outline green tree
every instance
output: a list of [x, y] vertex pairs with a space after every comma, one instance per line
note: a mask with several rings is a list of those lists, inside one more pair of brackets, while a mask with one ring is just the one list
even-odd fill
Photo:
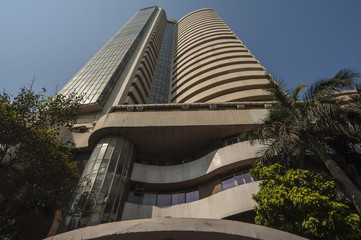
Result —
[[18, 224], [25, 216], [35, 213], [52, 213], [54, 209], [61, 207], [64, 203], [64, 199], [77, 178], [76, 162], [71, 160], [70, 143], [61, 141], [57, 137], [59, 128], [70, 122], [75, 122], [80, 106], [81, 97], [73, 95], [67, 98], [62, 95], [51, 97], [45, 96], [45, 89], [40, 95], [24, 88], [13, 98], [8, 94], [0, 93], [0, 237], [7, 239], [16, 238]]
[[318, 173], [311, 171], [299, 169], [287, 169], [279, 164], [276, 164], [266, 167], [259, 163], [251, 171], [252, 174], [263, 180], [260, 184], [260, 191], [252, 197], [258, 203], [255, 207], [256, 214], [255, 223], [289, 232], [312, 239], [361, 239], [361, 221], [359, 215], [350, 213], [348, 207], [344, 204], [336, 201], [336, 195], [335, 193], [336, 183], [332, 180], [324, 173]]
[[[252, 144], [256, 141], [267, 144], [268, 148], [260, 160], [268, 164], [276, 162], [288, 167], [301, 167], [305, 159], [316, 158], [322, 161], [353, 203], [358, 212], [361, 213], [361, 194], [339, 165], [345, 166], [345, 162], [361, 161], [360, 145], [361, 141], [361, 113], [360, 90], [356, 81], [360, 74], [348, 69], [339, 72], [332, 78], [318, 81], [311, 85], [301, 101], [298, 101], [299, 95], [306, 85], [298, 85], [293, 92], [284, 90], [283, 85], [269, 76], [269, 83], [265, 89], [273, 95], [274, 103], [270, 109], [268, 115], [262, 122], [244, 135]], [[342, 99], [343, 90], [357, 89], [346, 99]]]

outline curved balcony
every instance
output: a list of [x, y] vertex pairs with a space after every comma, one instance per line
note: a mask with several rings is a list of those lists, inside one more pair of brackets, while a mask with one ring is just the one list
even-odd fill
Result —
[[146, 165], [138, 163], [134, 163], [131, 179], [133, 181], [148, 183], [159, 184], [176, 183], [194, 180], [201, 178], [208, 178], [218, 173], [224, 169], [226, 169], [248, 165], [261, 155], [264, 145], [256, 144], [252, 146], [246, 141], [227, 146], [214, 151], [199, 159], [185, 164], [168, 166], [160, 166]]
[[225, 218], [240, 213], [252, 210], [256, 202], [252, 198], [252, 194], [258, 193], [258, 186], [260, 181], [257, 181], [237, 186], [220, 192], [205, 198], [192, 202], [168, 206], [162, 206], [144, 205], [126, 202], [124, 208], [121, 220], [168, 217], [177, 218], [209, 218], [216, 219]]

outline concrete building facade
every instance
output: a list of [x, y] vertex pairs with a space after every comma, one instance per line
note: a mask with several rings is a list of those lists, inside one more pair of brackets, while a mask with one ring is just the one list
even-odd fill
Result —
[[252, 127], [265, 117], [271, 96], [262, 89], [268, 80], [263, 67], [213, 9], [201, 9], [190, 13], [178, 21], [167, 18], [164, 10], [157, 7], [141, 9], [59, 92], [66, 95], [74, 91], [86, 97], [77, 123], [63, 130], [60, 137], [75, 142], [78, 159], [86, 162], [83, 173], [54, 239], [74, 238], [89, 239], [108, 239], [109, 235], [132, 239], [148, 237], [155, 239], [211, 239], [219, 237], [228, 239], [302, 239], [296, 236], [267, 228], [244, 223], [225, 220], [229, 219], [252, 223], [254, 202], [251, 195], [258, 191], [259, 181], [249, 173], [250, 165], [260, 156], [263, 146], [251, 145], [238, 137], [242, 132]]

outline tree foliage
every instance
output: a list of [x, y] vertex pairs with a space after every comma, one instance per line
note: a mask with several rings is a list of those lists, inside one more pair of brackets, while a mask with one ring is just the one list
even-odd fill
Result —
[[[326, 150], [330, 154], [339, 162], [353, 162], [353, 159], [361, 160], [361, 155], [356, 146], [361, 143], [361, 91], [357, 84], [357, 79], [360, 78], [360, 74], [349, 69], [345, 69], [338, 72], [334, 77], [317, 81], [309, 86], [302, 84], [298, 85], [293, 91], [287, 90], [284, 83], [269, 76], [269, 83], [266, 87], [266, 91], [270, 92], [275, 102], [269, 110], [268, 116], [264, 119], [262, 123], [247, 133], [246, 136], [251, 142], [260, 141], [270, 146], [260, 160], [266, 163], [281, 162], [286, 166], [295, 167], [302, 166], [303, 159], [309, 157], [304, 154], [315, 153], [316, 146]], [[340, 96], [345, 90], [352, 90], [357, 90], [349, 95], [349, 99], [344, 102]], [[306, 93], [301, 99], [300, 94], [305, 88], [308, 88]]]
[[252, 197], [257, 203], [255, 210], [257, 215], [255, 219], [256, 223], [262, 225], [293, 233], [299, 235], [312, 239], [361, 239], [361, 221], [359, 215], [350, 213], [348, 207], [344, 204], [336, 201], [336, 196], [335, 191], [336, 183], [332, 180], [324, 173], [318, 173], [311, 171], [299, 169], [287, 169], [279, 164], [274, 164], [267, 168], [259, 162], [251, 171], [252, 174], [263, 180], [260, 185], [260, 191]]
[[[284, 90], [284, 84], [269, 76], [269, 83], [265, 88], [274, 97], [274, 103], [270, 109], [267, 117], [258, 125], [244, 135], [252, 143], [258, 141], [269, 146], [261, 158], [261, 162], [269, 164], [276, 162], [288, 167], [302, 167], [305, 159], [310, 159], [310, 155], [324, 163], [332, 175], [341, 185], [359, 213], [361, 213], [361, 193], [339, 166], [346, 168], [350, 165], [360, 172], [361, 168], [361, 93], [361, 89], [357, 83], [360, 74], [349, 69], [340, 70], [333, 78], [317, 81], [310, 86], [300, 102], [299, 95], [307, 85], [301, 84], [292, 91]], [[344, 90], [355, 90], [344, 98]], [[361, 175], [356, 170], [356, 175]]]
[[70, 143], [61, 141], [57, 137], [59, 128], [69, 122], [75, 122], [80, 106], [81, 97], [73, 95], [67, 98], [61, 95], [50, 97], [45, 96], [45, 90], [39, 94], [24, 88], [14, 98], [6, 93], [0, 93], [0, 220], [0, 231], [2, 236], [15, 236], [17, 223], [21, 221], [26, 215], [34, 213], [49, 213], [56, 208], [62, 206], [63, 202], [62, 198], [69, 190], [77, 176], [76, 163], [71, 160]]

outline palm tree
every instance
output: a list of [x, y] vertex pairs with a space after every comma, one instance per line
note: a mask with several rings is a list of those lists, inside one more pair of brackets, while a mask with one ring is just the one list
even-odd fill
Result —
[[[292, 92], [283, 90], [284, 83], [278, 82], [269, 75], [269, 83], [265, 89], [273, 95], [274, 102], [263, 122], [243, 135], [252, 143], [260, 142], [269, 146], [259, 160], [266, 164], [278, 162], [288, 167], [302, 167], [305, 158], [315, 158], [323, 162], [331, 174], [339, 183], [346, 194], [352, 201], [357, 211], [361, 214], [361, 193], [344, 172], [339, 165], [344, 166], [349, 162], [361, 160], [361, 91], [356, 82], [360, 74], [349, 69], [340, 70], [333, 78], [318, 81], [311, 85], [301, 101], [298, 101], [301, 91], [306, 88], [305, 84], [298, 85]], [[356, 89], [353, 94], [347, 95], [347, 100], [341, 95], [346, 90]]]

